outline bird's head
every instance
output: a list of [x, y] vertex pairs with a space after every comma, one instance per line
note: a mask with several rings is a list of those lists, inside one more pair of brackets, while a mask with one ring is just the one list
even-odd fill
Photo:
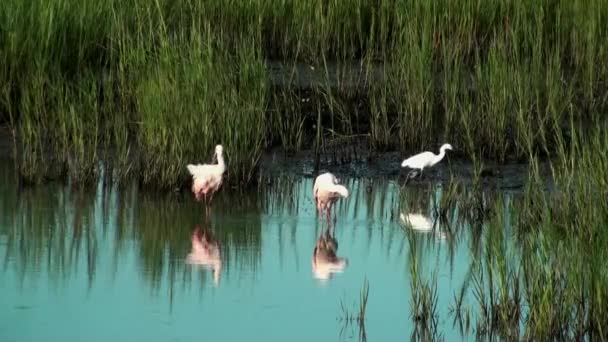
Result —
[[212, 162], [214, 163], [218, 161], [218, 157], [222, 157], [223, 155], [223, 146], [221, 145], [216, 145], [214, 153], [212, 158]]
[[215, 154], [218, 155], [222, 155], [223, 153], [223, 146], [221, 145], [216, 145], [215, 150]]
[[451, 144], [447, 143], [443, 145], [442, 145], [441, 149], [448, 150], [453, 150], [453, 148]]
[[349, 193], [348, 189], [345, 186], [339, 185], [336, 186], [336, 191], [340, 196], [344, 198], [348, 198], [349, 194]]

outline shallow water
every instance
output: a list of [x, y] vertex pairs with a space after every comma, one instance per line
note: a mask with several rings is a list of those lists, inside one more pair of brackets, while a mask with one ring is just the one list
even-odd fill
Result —
[[[358, 340], [360, 328], [355, 324], [345, 325], [343, 306], [353, 314], [359, 309], [359, 298], [365, 279], [370, 283], [364, 335], [371, 341], [396, 341], [410, 338], [415, 329], [411, 313], [412, 287], [412, 263], [417, 263], [421, 276], [428, 280], [436, 270], [438, 333], [446, 340], [471, 339], [472, 335], [462, 336], [448, 311], [456, 291], [462, 286], [477, 248], [470, 229], [464, 229], [457, 234], [428, 229], [427, 219], [433, 220], [435, 207], [446, 188], [440, 184], [401, 188], [397, 180], [344, 179], [352, 195], [337, 203], [335, 224], [331, 232], [337, 244], [337, 260], [332, 267], [313, 268], [313, 250], [328, 224], [323, 217], [317, 217], [312, 196], [312, 178], [281, 177], [257, 189], [242, 193], [226, 187], [214, 200], [210, 219], [189, 192], [155, 195], [141, 192], [135, 187], [104, 186], [103, 181], [91, 192], [73, 191], [63, 185], [51, 184], [17, 191], [10, 168], [0, 167], [0, 309], [0, 341], [58, 340], [67, 341], [125, 340], [172, 341], [206, 340], [225, 341], [253, 339], [263, 341]], [[209, 236], [204, 246], [194, 233], [197, 227]], [[399, 219], [408, 215], [416, 229], [403, 224]]]

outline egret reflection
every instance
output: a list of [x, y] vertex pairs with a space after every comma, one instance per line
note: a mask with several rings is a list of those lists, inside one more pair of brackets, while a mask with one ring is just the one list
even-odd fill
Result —
[[435, 227], [435, 226], [431, 218], [425, 215], [417, 213], [400, 213], [400, 219], [403, 224], [415, 231], [421, 233], [429, 233], [434, 232], [436, 238], [440, 240], [444, 240], [448, 237], [445, 231], [441, 230], [439, 226]]
[[317, 279], [324, 281], [327, 281], [332, 278], [334, 273], [341, 273], [348, 265], [348, 261], [346, 258], [338, 257], [336, 253], [338, 248], [338, 243], [334, 236], [332, 236], [330, 227], [329, 227], [323, 231], [317, 240], [313, 251], [312, 266], [313, 276]]
[[194, 265], [199, 265], [212, 270], [214, 283], [217, 286], [219, 282], [222, 269], [222, 263], [220, 255], [220, 244], [214, 237], [210, 230], [197, 226], [192, 233], [191, 240], [192, 244], [192, 248], [186, 259], [186, 263]]

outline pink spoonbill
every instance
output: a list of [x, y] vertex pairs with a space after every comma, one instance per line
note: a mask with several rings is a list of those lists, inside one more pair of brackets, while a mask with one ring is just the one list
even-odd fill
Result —
[[323, 281], [330, 279], [334, 273], [341, 273], [348, 265], [348, 259], [336, 256], [338, 245], [336, 240], [330, 233], [329, 226], [328, 229], [321, 233], [321, 235], [317, 240], [313, 253], [312, 264], [312, 269], [314, 277]]
[[188, 164], [187, 168], [193, 178], [192, 191], [198, 201], [204, 200], [208, 206], [211, 201], [215, 192], [219, 190], [222, 184], [223, 179], [223, 175], [226, 171], [226, 167], [223, 156], [223, 149], [222, 145], [217, 145], [215, 148], [214, 159], [217, 159], [217, 164]]
[[217, 287], [219, 281], [222, 267], [222, 263], [220, 255], [220, 247], [219, 242], [215, 239], [210, 231], [197, 226], [191, 235], [192, 248], [186, 259], [187, 264], [199, 265], [212, 270], [214, 283]]
[[340, 198], [348, 198], [349, 192], [345, 186], [338, 184], [337, 178], [331, 173], [327, 172], [320, 175], [316, 179], [313, 188], [314, 196], [318, 212], [322, 213], [325, 209], [328, 221], [330, 220], [330, 214], [333, 204]]

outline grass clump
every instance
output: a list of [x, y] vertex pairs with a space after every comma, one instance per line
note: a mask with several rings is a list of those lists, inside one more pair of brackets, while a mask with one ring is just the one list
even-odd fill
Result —
[[249, 181], [265, 144], [266, 115], [265, 111], [268, 93], [268, 85], [264, 77], [262, 63], [251, 47], [244, 47], [234, 58], [221, 50], [211, 49], [194, 36], [185, 41], [168, 42], [160, 52], [160, 62], [144, 74], [148, 76], [141, 80], [136, 89], [136, 102], [140, 123], [137, 138], [144, 164], [142, 178], [143, 184], [158, 183], [165, 185], [177, 184], [186, 164], [193, 162], [207, 162], [216, 144], [224, 144], [230, 167], [230, 177], [245, 183]]
[[[406, 153], [449, 141], [467, 154], [504, 161], [542, 156], [557, 156], [560, 141], [569, 139], [568, 113], [572, 112], [576, 122], [596, 120], [608, 109], [608, 68], [604, 62], [608, 57], [608, 5], [603, 0], [566, 0], [513, 3], [501, 0], [482, 2], [465, 0], [424, 3], [383, 0], [372, 3], [358, 0], [338, 1], [286, 2], [282, 0], [228, 1], [108, 1], [44, 0], [29, 2], [6, 0], [0, 11], [0, 122], [11, 124], [22, 175], [36, 181], [61, 174], [82, 181], [96, 176], [95, 161], [110, 159], [118, 176], [138, 175], [144, 183], [173, 187], [185, 173], [179, 166], [186, 160], [201, 159], [212, 144], [224, 143], [229, 158], [232, 182], [248, 182], [251, 178], [261, 151], [272, 138], [291, 151], [310, 146], [309, 142], [330, 127], [332, 136], [366, 134], [375, 150], [398, 149]], [[263, 63], [277, 60], [291, 70], [297, 62], [317, 69], [327, 77], [292, 86], [271, 88], [269, 74]], [[295, 87], [309, 89], [319, 101], [314, 111], [294, 102]], [[342, 77], [346, 67], [362, 71], [356, 78]], [[114, 158], [105, 158], [101, 150], [111, 150]]]

